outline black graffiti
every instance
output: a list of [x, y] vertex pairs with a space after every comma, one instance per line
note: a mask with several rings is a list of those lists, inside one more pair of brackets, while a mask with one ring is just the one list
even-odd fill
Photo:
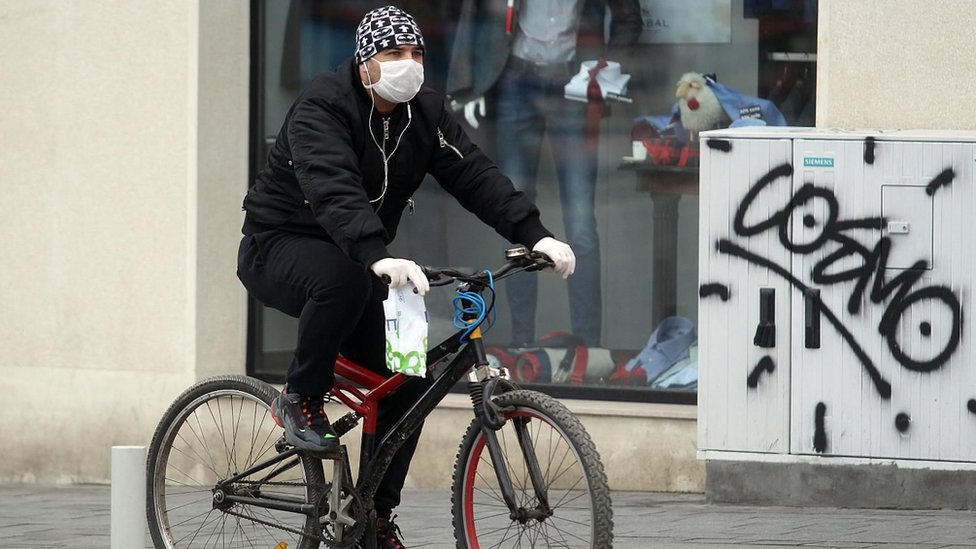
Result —
[[710, 149], [717, 150], [723, 152], [730, 152], [732, 147], [732, 142], [727, 140], [721, 139], [707, 139], [706, 144]]
[[930, 196], [934, 195], [935, 191], [941, 187], [949, 184], [955, 179], [955, 172], [951, 168], [947, 168], [930, 181], [926, 187], [926, 193]]
[[699, 297], [703, 299], [715, 295], [719, 296], [723, 302], [727, 302], [730, 297], [730, 290], [726, 285], [718, 283], [707, 283], [700, 285]]
[[876, 139], [870, 136], [865, 139], [864, 162], [870, 165], [874, 163], [875, 159], [875, 149]]
[[815, 432], [813, 441], [814, 449], [819, 453], [824, 453], [827, 449], [827, 441], [825, 427], [825, 423], [826, 405], [822, 402], [817, 404], [815, 412]]
[[[884, 399], [891, 398], [891, 384], [883, 378], [871, 359], [856, 340], [853, 335], [833, 312], [827, 308], [820, 297], [810, 297], [816, 301], [821, 313], [833, 326], [854, 352], [869, 375], [880, 396]], [[756, 265], [768, 268], [785, 279], [792, 285], [805, 294], [808, 287], [784, 268], [765, 258], [752, 253], [723, 238], [718, 244], [718, 250], [722, 253], [743, 259]]]
[[[792, 186], [793, 167], [787, 163], [775, 167], [756, 181], [743, 198], [735, 212], [733, 230], [737, 236], [748, 238], [776, 228], [780, 243], [793, 254], [805, 255], [823, 249], [829, 242], [839, 246], [813, 265], [810, 276], [814, 284], [827, 286], [847, 281], [856, 281], [847, 303], [848, 313], [858, 314], [865, 294], [873, 304], [886, 304], [877, 328], [898, 363], [911, 370], [926, 372], [938, 369], [946, 363], [958, 347], [961, 335], [962, 312], [959, 300], [949, 287], [929, 286], [913, 290], [927, 267], [926, 261], [919, 260], [889, 281], [885, 281], [892, 243], [889, 237], [880, 237], [872, 249], [846, 234], [853, 229], [880, 230], [886, 221], [881, 216], [841, 220], [839, 203], [835, 194], [829, 189], [806, 183], [799, 187], [784, 207], [748, 225], [746, 217], [762, 192], [782, 179]], [[913, 357], [904, 351], [899, 340], [898, 326], [910, 307], [921, 302], [947, 310], [951, 317], [947, 342], [933, 357]], [[820, 298], [815, 298], [823, 314], [854, 350], [883, 398], [890, 398], [890, 386], [852, 335]], [[802, 292], [809, 288], [790, 272], [767, 259], [754, 254], [726, 239], [718, 241], [718, 251], [770, 268]], [[820, 218], [808, 213], [802, 217], [803, 225], [814, 230], [794, 233], [791, 229], [791, 220], [805, 211], [820, 212]], [[936, 188], [947, 183], [938, 181], [953, 177], [950, 169], [935, 178], [930, 185]], [[836, 266], [850, 263], [851, 258], [860, 259], [855, 266], [840, 269]], [[931, 323], [918, 329], [927, 337], [931, 336]]]
[[900, 413], [896, 415], [895, 424], [896, 428], [899, 432], [903, 433], [907, 432], [910, 426], [911, 420], [910, 416], [904, 413]]
[[967, 403], [967, 408], [971, 413], [976, 414], [976, 399], [969, 399]]
[[753, 226], [746, 226], [744, 220], [745, 213], [760, 192], [779, 178], [790, 178], [794, 172], [791, 164], [783, 164], [774, 168], [760, 178], [749, 190], [741, 202], [733, 221], [733, 230], [738, 236], [749, 237], [759, 234], [780, 223], [783, 212], [779, 212], [768, 219]]
[[[918, 261], [886, 283], [884, 277], [888, 267], [891, 245], [891, 239], [882, 236], [873, 250], [868, 251], [865, 247], [842, 235], [834, 235], [833, 240], [841, 244], [840, 248], [817, 263], [812, 269], [811, 278], [815, 284], [828, 285], [850, 280], [857, 280], [856, 285], [849, 298], [847, 308], [849, 313], [858, 315], [869, 282], [874, 279], [868, 298], [874, 304], [889, 302], [882, 315], [878, 329], [898, 363], [907, 368], [915, 371], [926, 372], [938, 369], [946, 363], [958, 346], [961, 333], [961, 305], [951, 289], [941, 286], [928, 286], [912, 291], [913, 286], [923, 277], [926, 261]], [[941, 352], [928, 360], [915, 359], [902, 350], [897, 337], [898, 327], [904, 314], [913, 305], [923, 301], [935, 305], [940, 302], [951, 314], [949, 337]], [[860, 266], [840, 272], [829, 273], [830, 269], [834, 264], [853, 256], [860, 256], [864, 262]], [[918, 329], [926, 338], [931, 336], [931, 324], [923, 321]]]
[[748, 387], [753, 388], [758, 387], [759, 379], [763, 373], [773, 373], [775, 369], [775, 364], [771, 357], [764, 355], [753, 369], [749, 375], [747, 381]]

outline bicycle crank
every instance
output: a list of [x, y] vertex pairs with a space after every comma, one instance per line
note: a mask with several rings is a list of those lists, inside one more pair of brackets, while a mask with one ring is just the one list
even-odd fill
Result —
[[367, 523], [367, 515], [361, 496], [352, 484], [347, 456], [343, 450], [341, 459], [333, 459], [333, 481], [323, 494], [319, 503], [321, 538], [326, 545], [334, 549], [347, 549], [357, 544], [362, 537]]

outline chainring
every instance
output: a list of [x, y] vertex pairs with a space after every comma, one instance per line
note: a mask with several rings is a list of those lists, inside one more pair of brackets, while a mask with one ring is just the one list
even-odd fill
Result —
[[345, 483], [340, 487], [341, 503], [338, 510], [331, 509], [329, 503], [332, 493], [336, 486], [336, 482], [328, 485], [321, 497], [318, 505], [320, 510], [320, 536], [324, 544], [334, 549], [347, 549], [356, 545], [363, 536], [367, 522], [366, 511], [361, 497], [355, 488]]

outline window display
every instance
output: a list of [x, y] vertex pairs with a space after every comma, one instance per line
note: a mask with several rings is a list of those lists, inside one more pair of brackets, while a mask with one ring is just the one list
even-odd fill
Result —
[[[393, 3], [413, 14], [425, 37], [424, 85], [440, 92], [469, 137], [515, 185], [539, 206], [544, 224], [572, 246], [577, 258], [576, 272], [564, 282], [560, 277], [514, 277], [499, 284], [493, 299], [501, 320], [485, 332], [490, 360], [508, 368], [514, 380], [566, 397], [694, 402], [697, 383], [698, 130], [739, 124], [813, 124], [816, 62], [816, 1], [698, 0], [716, 9], [669, 9], [652, 0], [500, 0], [428, 1], [410, 0]], [[318, 73], [332, 70], [355, 53], [354, 26], [368, 10], [391, 3], [361, 0], [262, 0], [255, 2], [256, 62], [253, 167], [259, 171], [290, 104]], [[495, 263], [512, 246], [458, 204], [430, 177], [409, 199], [392, 252], [423, 264], [462, 268]], [[249, 371], [273, 381], [282, 379], [295, 344], [295, 320], [252, 303]], [[426, 295], [431, 343], [452, 332], [451, 291], [440, 288]], [[461, 237], [450, 227], [473, 226]]]

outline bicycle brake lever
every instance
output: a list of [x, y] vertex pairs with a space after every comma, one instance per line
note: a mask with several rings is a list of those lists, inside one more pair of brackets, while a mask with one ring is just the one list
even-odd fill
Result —
[[555, 264], [545, 253], [533, 251], [526, 258], [532, 261], [531, 265], [525, 270], [530, 271], [535, 271], [542, 270], [546, 268], [550, 268], [555, 266]]

